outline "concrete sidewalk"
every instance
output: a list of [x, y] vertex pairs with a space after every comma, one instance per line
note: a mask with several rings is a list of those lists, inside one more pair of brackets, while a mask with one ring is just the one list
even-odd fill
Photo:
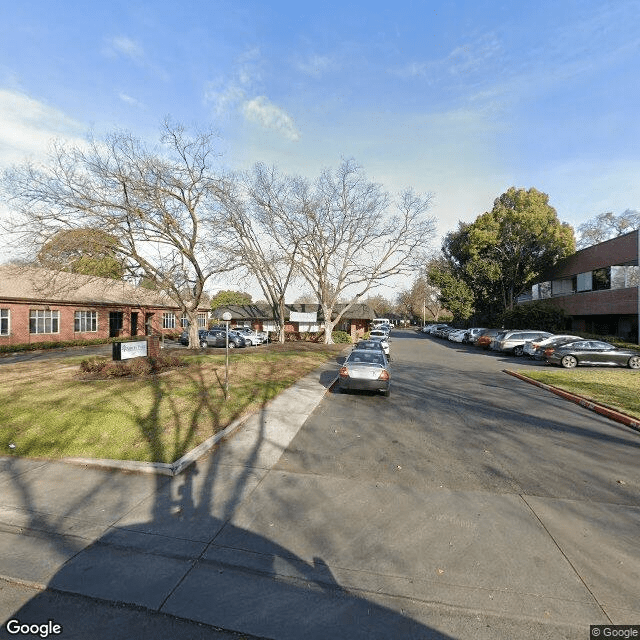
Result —
[[[400, 638], [554, 638], [585, 638], [585, 624], [608, 623], [607, 617], [520, 496], [446, 490], [426, 495], [385, 482], [368, 482], [284, 471], [273, 467], [312, 412], [324, 410], [320, 404], [337, 372], [335, 363], [313, 373], [282, 394], [206, 456], [176, 477], [9, 458], [0, 459], [0, 619], [29, 624], [61, 624], [63, 638], [117, 639], [258, 637], [285, 640]], [[451, 560], [446, 575], [438, 563], [463, 549], [465, 562], [458, 575]], [[520, 551], [525, 544], [534, 563], [523, 567]], [[510, 589], [496, 589], [492, 585], [507, 580]], [[13, 637], [2, 624], [1, 638]]]

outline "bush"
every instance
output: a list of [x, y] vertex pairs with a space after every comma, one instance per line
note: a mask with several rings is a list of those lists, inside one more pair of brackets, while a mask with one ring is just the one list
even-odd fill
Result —
[[98, 373], [102, 371], [106, 367], [109, 362], [109, 360], [105, 357], [96, 356], [96, 357], [91, 358], [81, 361], [80, 368], [82, 372], [87, 373]]
[[346, 343], [344, 344], [352, 343], [351, 335], [344, 331], [332, 331], [332, 338], [334, 343], [339, 344]]
[[531, 302], [518, 305], [512, 310], [504, 312], [502, 320], [503, 326], [507, 326], [513, 329], [537, 329], [557, 333], [565, 330], [566, 322], [566, 317], [563, 309], [554, 305], [543, 302]]
[[0, 345], [0, 353], [8, 353], [28, 351], [55, 349], [77, 346], [89, 346], [113, 343], [114, 342], [121, 342], [138, 341], [144, 338], [144, 336], [136, 336], [134, 337], [98, 338], [94, 339], [81, 339], [65, 341], [52, 341], [16, 344], [10, 345]]
[[179, 356], [173, 356], [161, 355], [157, 358], [145, 357], [136, 358], [126, 361], [115, 362], [103, 357], [94, 357], [82, 361], [80, 365], [81, 372], [99, 378], [130, 377], [139, 377], [157, 374], [170, 369], [178, 367], [186, 366], [187, 362]]

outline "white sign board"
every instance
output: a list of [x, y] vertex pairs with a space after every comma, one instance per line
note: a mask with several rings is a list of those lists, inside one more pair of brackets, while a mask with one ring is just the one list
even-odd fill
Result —
[[147, 356], [147, 341], [136, 341], [134, 342], [125, 342], [121, 343], [120, 350], [120, 356], [122, 360], [139, 357]]
[[306, 313], [300, 312], [295, 312], [291, 311], [289, 320], [292, 322], [296, 322], [313, 323], [317, 322], [317, 312], [310, 312]]

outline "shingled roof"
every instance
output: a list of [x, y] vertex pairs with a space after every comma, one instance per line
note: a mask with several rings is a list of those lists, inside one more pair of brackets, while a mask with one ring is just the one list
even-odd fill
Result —
[[0, 267], [0, 300], [18, 302], [34, 302], [43, 304], [58, 303], [71, 303], [87, 305], [128, 305], [135, 306], [176, 308], [176, 304], [168, 297], [159, 293], [119, 280], [23, 266], [9, 265]]
[[[262, 303], [257, 303], [248, 305], [229, 305], [219, 307], [212, 312], [216, 318], [221, 318], [223, 313], [228, 310], [234, 320], [248, 320], [252, 319], [261, 320], [268, 320], [273, 318], [273, 313], [269, 305]], [[290, 319], [290, 312], [311, 313], [317, 313], [318, 322], [322, 322], [324, 318], [320, 304], [302, 303], [297, 304], [285, 304], [285, 319]], [[364, 320], [371, 320], [376, 316], [370, 306], [363, 303], [356, 303], [341, 317], [346, 320], [355, 319]], [[339, 304], [334, 309], [333, 318], [337, 317], [338, 313], [347, 305]]]

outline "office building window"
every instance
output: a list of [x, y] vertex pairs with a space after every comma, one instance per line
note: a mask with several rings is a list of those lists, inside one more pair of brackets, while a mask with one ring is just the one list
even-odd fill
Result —
[[30, 334], [44, 334], [59, 333], [59, 311], [43, 310], [30, 310]]
[[74, 332], [97, 332], [97, 311], [76, 311], [74, 318]]
[[176, 323], [176, 318], [175, 313], [171, 312], [164, 312], [163, 315], [163, 329], [175, 329]]
[[10, 309], [0, 309], [0, 335], [6, 336], [10, 334]]

